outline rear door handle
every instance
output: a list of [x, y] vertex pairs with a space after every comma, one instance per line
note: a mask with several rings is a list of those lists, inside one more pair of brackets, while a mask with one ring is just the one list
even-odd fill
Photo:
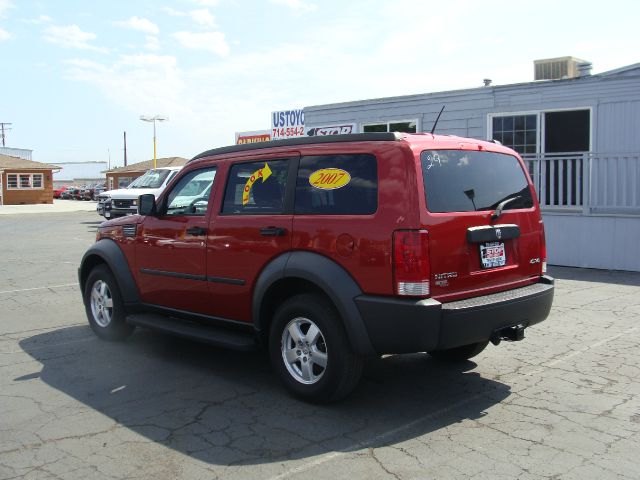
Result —
[[207, 233], [207, 229], [202, 227], [196, 227], [191, 227], [186, 230], [187, 235], [199, 236], [204, 235]]
[[286, 229], [278, 227], [273, 227], [269, 226], [271, 227], [267, 227], [260, 229], [260, 235], [265, 236], [284, 236], [286, 233]]

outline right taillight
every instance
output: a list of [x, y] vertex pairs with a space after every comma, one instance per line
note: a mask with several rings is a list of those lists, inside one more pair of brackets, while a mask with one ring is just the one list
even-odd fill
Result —
[[394, 232], [393, 243], [393, 262], [394, 284], [396, 293], [403, 296], [426, 297], [430, 295], [430, 286], [429, 282], [430, 274], [428, 235], [427, 230], [402, 230]]
[[547, 254], [546, 243], [544, 223], [540, 221], [541, 229], [541, 256], [542, 268], [542, 272], [544, 275], [547, 271]]

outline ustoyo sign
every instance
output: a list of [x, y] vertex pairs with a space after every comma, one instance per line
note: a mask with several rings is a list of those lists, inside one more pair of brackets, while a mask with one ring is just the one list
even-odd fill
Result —
[[300, 109], [298, 110], [289, 110], [272, 112], [271, 117], [271, 139], [274, 140], [290, 138], [301, 137], [305, 135], [304, 122], [304, 111]]

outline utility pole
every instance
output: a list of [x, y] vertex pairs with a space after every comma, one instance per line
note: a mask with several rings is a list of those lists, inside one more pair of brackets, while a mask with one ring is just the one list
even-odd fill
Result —
[[5, 147], [5, 131], [8, 131], [12, 129], [7, 127], [13, 124], [12, 123], [0, 122], [1, 137], [2, 141], [2, 146]]
[[124, 131], [124, 165], [126, 168], [127, 164], [127, 146], [126, 135], [126, 131]]

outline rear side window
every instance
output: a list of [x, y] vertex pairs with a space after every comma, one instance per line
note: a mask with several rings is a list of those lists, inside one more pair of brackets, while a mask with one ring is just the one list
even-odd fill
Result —
[[517, 158], [511, 155], [482, 151], [446, 150], [421, 152], [421, 159], [427, 208], [431, 212], [462, 212], [488, 210], [494, 210], [503, 200], [514, 199], [504, 206], [505, 210], [533, 207], [533, 201], [525, 174]]
[[288, 160], [264, 160], [257, 162], [236, 164], [231, 167], [226, 188], [222, 214], [278, 214], [283, 212], [286, 183], [288, 172]]
[[309, 214], [360, 215], [373, 214], [377, 210], [378, 192], [377, 162], [376, 157], [370, 154], [351, 154], [337, 155], [308, 156], [301, 158], [296, 187], [295, 206], [295, 214]]

